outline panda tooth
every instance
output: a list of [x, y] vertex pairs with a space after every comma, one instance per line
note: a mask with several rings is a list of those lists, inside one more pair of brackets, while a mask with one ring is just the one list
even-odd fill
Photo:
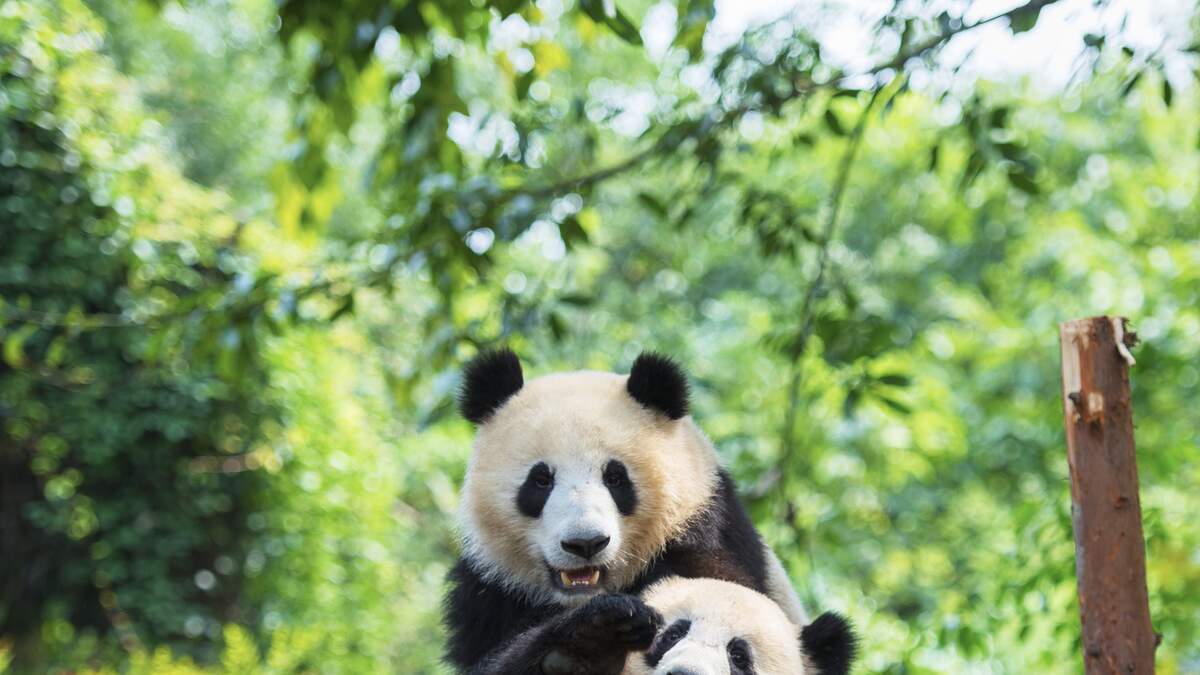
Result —
[[563, 585], [569, 587], [573, 585], [573, 582], [567, 572], [563, 571], [560, 571], [560, 578]]
[[589, 585], [595, 585], [599, 582], [600, 572], [598, 569], [592, 571], [589, 580]]

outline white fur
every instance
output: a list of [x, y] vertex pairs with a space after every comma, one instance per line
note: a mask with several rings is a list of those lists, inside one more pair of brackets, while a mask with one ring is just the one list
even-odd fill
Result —
[[790, 621], [797, 625], [807, 625], [809, 621], [808, 615], [804, 609], [782, 563], [772, 549], [764, 544], [767, 565], [766, 594], [779, 605]]
[[688, 634], [665, 654], [654, 669], [646, 664], [643, 653], [632, 653], [627, 659], [624, 675], [663, 675], [679, 670], [698, 675], [730, 675], [727, 645], [736, 637], [749, 644], [754, 672], [760, 675], [801, 675], [814, 672], [804, 664], [799, 627], [791, 622], [779, 606], [768, 597], [741, 585], [713, 579], [687, 579], [675, 577], [657, 583], [643, 594], [644, 601], [663, 615], [665, 628], [681, 618], [692, 622]]
[[[571, 569], [586, 565], [605, 566], [614, 561], [618, 551], [622, 548], [621, 516], [611, 495], [602, 480], [603, 464], [589, 461], [569, 462], [560, 461], [555, 472], [555, 485], [538, 520], [534, 524], [535, 531], [533, 538], [541, 554], [550, 565], [557, 569]], [[572, 539], [590, 539], [598, 536], [609, 536], [610, 540], [606, 548], [589, 561], [563, 550], [561, 542]]]

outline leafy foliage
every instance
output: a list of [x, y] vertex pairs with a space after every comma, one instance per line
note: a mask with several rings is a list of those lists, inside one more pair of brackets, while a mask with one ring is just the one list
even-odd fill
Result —
[[863, 672], [1078, 671], [1079, 633], [1058, 386], [1056, 321], [1100, 312], [1131, 315], [1144, 341], [1133, 373], [1151, 595], [1161, 673], [1198, 668], [1196, 465], [1200, 280], [1196, 95], [1194, 46], [1144, 52], [1117, 31], [1084, 35], [1078, 74], [1061, 90], [959, 74], [941, 48], [984, 24], [1032, 35], [1055, 3], [1037, 0], [992, 17], [969, 17], [965, 7], [899, 3], [875, 24], [866, 69], [844, 70], [805, 21], [782, 19], [721, 42], [713, 2], [348, 2], [216, 0], [185, 4], [11, 0], [0, 8], [0, 541], [0, 664], [14, 672], [438, 672], [440, 583], [458, 548], [452, 520], [471, 433], [451, 405], [460, 365], [483, 346], [510, 344], [533, 375], [566, 368], [626, 369], [644, 347], [672, 354], [691, 371], [696, 417], [737, 477], [756, 521], [783, 559], [808, 606], [846, 612], [865, 636]]
[[[244, 499], [263, 482], [260, 474], [180, 469], [220, 464], [243, 453], [266, 409], [255, 394], [266, 377], [236, 318], [238, 297], [253, 291], [243, 256], [223, 243], [236, 224], [221, 212], [220, 198], [185, 181], [160, 154], [152, 128], [120, 78], [94, 50], [103, 28], [77, 4], [68, 3], [48, 9], [23, 4], [4, 13], [0, 57], [5, 95], [2, 135], [5, 168], [0, 183], [8, 215], [0, 258], [4, 354], [0, 370], [4, 510], [3, 633], [23, 634], [47, 620], [69, 627], [112, 627], [132, 641], [131, 629], [155, 642], [192, 639], [236, 605], [236, 586], [215, 588], [221, 559], [240, 554], [245, 540]], [[180, 318], [161, 331], [147, 329], [167, 315]], [[187, 628], [192, 617], [201, 622], [199, 631]], [[196, 307], [229, 309], [200, 313]]]

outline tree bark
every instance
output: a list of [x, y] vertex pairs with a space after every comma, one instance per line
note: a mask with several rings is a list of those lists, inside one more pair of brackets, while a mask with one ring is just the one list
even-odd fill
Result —
[[1136, 342], [1136, 334], [1126, 330], [1126, 320], [1118, 317], [1095, 317], [1060, 323], [1064, 412], [1072, 497], [1072, 517], [1076, 548], [1076, 569], [1081, 618], [1085, 672], [1089, 674], [1153, 674], [1156, 637], [1151, 627], [1145, 571], [1145, 549], [1140, 510], [1128, 368], [1135, 362], [1128, 349]]

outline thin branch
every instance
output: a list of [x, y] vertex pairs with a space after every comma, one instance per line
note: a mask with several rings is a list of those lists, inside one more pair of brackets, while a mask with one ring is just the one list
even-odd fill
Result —
[[[969, 24], [962, 24], [956, 28], [949, 29], [929, 38], [910, 49], [897, 55], [889, 61], [878, 64], [862, 74], [869, 75], [877, 74], [889, 69], [899, 69], [909, 60], [923, 55], [958, 35], [1001, 20], [1010, 20], [1016, 16], [1030, 12], [1039, 12], [1045, 7], [1059, 2], [1059, 0], [1030, 0], [1029, 2], [1000, 14], [994, 15]], [[848, 79], [844, 77], [836, 81]]]
[[56, 313], [35, 311], [9, 305], [0, 307], [0, 323], [10, 321], [35, 325], [48, 328], [69, 328], [81, 330], [90, 330], [100, 328], [116, 328], [136, 325], [140, 323], [125, 315], [110, 313], [78, 313], [66, 312]]
[[803, 370], [801, 363], [814, 329], [817, 299], [824, 285], [828, 270], [831, 244], [836, 234], [852, 167], [862, 142], [867, 124], [882, 90], [876, 90], [860, 115], [848, 139], [847, 144], [839, 163], [820, 237], [814, 276], [807, 288], [799, 310], [800, 329], [793, 349], [792, 374], [788, 387], [788, 403], [780, 435], [781, 450], [778, 465], [776, 488], [782, 491], [788, 473], [787, 469], [795, 450], [795, 430], [799, 407]]
[[[998, 21], [1009, 19], [1027, 12], [1036, 12], [1061, 0], [1031, 0], [1023, 5], [978, 21], [945, 30], [892, 57], [862, 72], [849, 75], [841, 75], [821, 83], [808, 81], [802, 86], [796, 86], [786, 99], [791, 100], [813, 93], [821, 89], [839, 86], [852, 79], [876, 75], [888, 70], [902, 69], [905, 64], [912, 59], [920, 57], [944, 44], [955, 36]], [[660, 140], [648, 147], [613, 165], [588, 173], [548, 184], [514, 188], [503, 193], [507, 197], [522, 195], [541, 198], [558, 195], [584, 187], [590, 186], [634, 169], [660, 154], [675, 149]], [[736, 121], [755, 108], [751, 105], [743, 105], [716, 115], [718, 121], [709, 127], [710, 134]]]
[[555, 196], [587, 187], [635, 168], [661, 152], [665, 149], [663, 142], [656, 143], [616, 164], [597, 171], [549, 184], [525, 188], [516, 188], [505, 193], [508, 196], [525, 195], [536, 198], [542, 198]]

